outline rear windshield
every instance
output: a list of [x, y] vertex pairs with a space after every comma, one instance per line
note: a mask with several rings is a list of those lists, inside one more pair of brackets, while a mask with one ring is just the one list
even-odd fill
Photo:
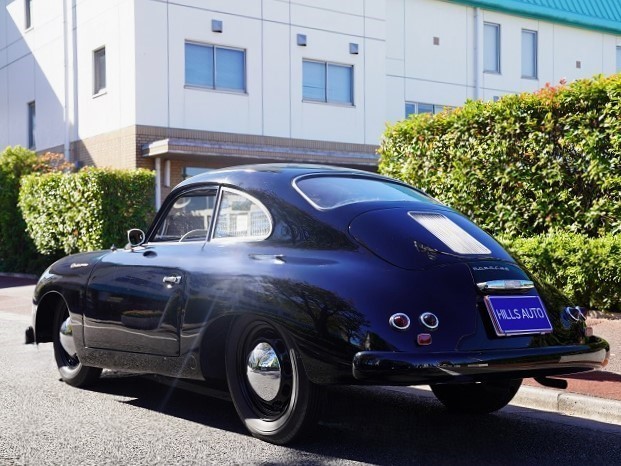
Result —
[[317, 176], [298, 179], [295, 184], [300, 193], [316, 208], [323, 209], [332, 209], [344, 205], [362, 202], [385, 201], [416, 201], [430, 203], [434, 203], [433, 199], [414, 189], [403, 185], [383, 180], [360, 177], [334, 176], [329, 175], [325, 176]]

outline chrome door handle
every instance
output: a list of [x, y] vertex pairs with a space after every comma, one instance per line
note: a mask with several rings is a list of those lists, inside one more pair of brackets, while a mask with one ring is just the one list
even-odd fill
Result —
[[181, 276], [176, 275], [172, 275], [170, 276], [165, 276], [163, 279], [163, 283], [169, 284], [167, 285], [180, 284], [181, 282]]

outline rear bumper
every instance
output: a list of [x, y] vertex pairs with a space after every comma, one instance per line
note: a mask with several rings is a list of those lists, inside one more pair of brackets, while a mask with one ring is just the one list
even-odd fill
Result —
[[580, 345], [466, 352], [429, 353], [425, 354], [415, 353], [363, 351], [356, 354], [353, 360], [353, 376], [361, 382], [373, 384], [406, 384], [410, 385], [455, 382], [465, 382], [489, 380], [503, 378], [519, 378], [576, 373], [601, 368], [607, 364], [609, 356], [609, 345], [605, 340], [591, 336], [587, 344]]

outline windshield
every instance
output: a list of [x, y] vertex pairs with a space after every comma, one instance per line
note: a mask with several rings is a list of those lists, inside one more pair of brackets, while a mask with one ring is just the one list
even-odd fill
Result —
[[310, 204], [319, 209], [333, 209], [344, 205], [362, 202], [385, 201], [415, 201], [429, 203], [436, 203], [433, 199], [418, 191], [407, 186], [385, 180], [362, 177], [323, 175], [303, 178], [296, 180], [295, 185], [298, 190]]

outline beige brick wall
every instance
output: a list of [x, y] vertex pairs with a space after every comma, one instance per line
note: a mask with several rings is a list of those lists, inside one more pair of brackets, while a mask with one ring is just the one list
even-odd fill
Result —
[[[251, 163], [259, 163], [263, 160], [268, 161], [264, 152], [254, 152], [253, 147], [269, 147], [278, 149], [280, 154], [286, 153], [287, 148], [294, 147], [299, 154], [308, 150], [310, 154], [320, 151], [365, 154], [370, 157], [374, 154], [376, 146], [367, 145], [305, 140], [192, 130], [145, 126], [131, 126], [116, 131], [99, 135], [72, 143], [72, 160], [78, 160], [82, 165], [128, 169], [140, 168], [155, 169], [154, 156], [143, 156], [143, 145], [166, 139], [174, 139], [192, 141], [206, 141], [218, 143], [243, 145], [243, 149], [238, 150], [222, 149], [219, 155], [168, 153], [157, 155], [162, 159], [162, 170], [167, 159], [171, 161], [170, 187], [162, 186], [163, 197], [177, 184], [182, 180], [184, 167], [211, 168], [220, 168], [233, 165]], [[342, 159], [314, 155], [309, 155], [310, 161], [317, 163], [347, 163]], [[62, 153], [63, 147], [58, 147], [53, 150]], [[370, 165], [365, 169], [374, 170], [374, 166]]]

